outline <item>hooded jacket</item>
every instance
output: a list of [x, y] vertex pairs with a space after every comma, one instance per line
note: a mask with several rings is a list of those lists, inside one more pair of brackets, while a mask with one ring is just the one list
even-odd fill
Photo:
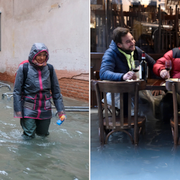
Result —
[[154, 73], [158, 76], [160, 76], [160, 72], [164, 69], [165, 69], [165, 61], [167, 60], [171, 60], [172, 64], [172, 68], [170, 72], [170, 77], [175, 78], [180, 78], [180, 46], [175, 54], [175, 52], [172, 52], [176, 49], [174, 48], [165, 53], [163, 57], [159, 58], [156, 62], [156, 63], [153, 68]]
[[[50, 78], [50, 73], [49, 69], [47, 65], [43, 66], [38, 66], [33, 63], [33, 61], [38, 54], [44, 51], [47, 53], [47, 57], [46, 62], [47, 62], [49, 58], [49, 54], [48, 49], [43, 43], [34, 43], [30, 51], [28, 59], [29, 63], [28, 66], [28, 70], [26, 79], [24, 79], [23, 68], [23, 64], [20, 64], [18, 68], [14, 85], [14, 96], [13, 94], [14, 100], [14, 117], [23, 118], [29, 118], [42, 120], [45, 119], [49, 119], [52, 117], [51, 108], [51, 97], [58, 112], [64, 111], [64, 108], [62, 96], [60, 92], [60, 89], [57, 77], [54, 68], [53, 69], [52, 74], [52, 78]], [[19, 116], [17, 112], [21, 112]]]
[[[109, 47], [104, 54], [103, 58], [102, 59], [100, 71], [100, 79], [103, 80], [119, 81], [123, 81], [123, 77], [129, 70], [129, 68], [125, 55], [120, 52], [117, 47], [116, 43], [112, 40], [110, 45]], [[148, 63], [148, 66], [152, 72], [153, 66], [155, 64], [155, 60], [152, 58], [147, 54], [145, 54], [147, 63]], [[141, 61], [142, 50], [136, 46], [134, 54], [134, 60], [139, 60]]]

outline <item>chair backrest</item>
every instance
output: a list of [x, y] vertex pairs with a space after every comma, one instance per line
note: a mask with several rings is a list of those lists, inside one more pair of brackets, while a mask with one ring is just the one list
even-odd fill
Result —
[[[114, 130], [116, 128], [117, 122], [117, 118], [120, 119], [118, 127], [123, 128], [124, 124], [125, 115], [124, 114], [124, 109], [128, 108], [128, 112], [126, 118], [128, 115], [128, 125], [130, 128], [131, 124], [131, 104], [133, 100], [132, 98], [134, 95], [134, 111], [135, 119], [137, 122], [138, 106], [138, 91], [144, 89], [145, 89], [146, 83], [143, 81], [122, 82], [106, 81], [97, 81], [96, 86], [96, 92], [98, 109], [99, 117], [100, 121], [102, 121], [104, 115], [105, 121], [106, 127], [108, 128], [107, 126], [111, 126]], [[115, 93], [119, 93], [120, 95], [120, 110], [119, 117], [117, 117], [115, 104]], [[112, 120], [110, 123], [109, 118], [110, 114], [108, 113], [109, 109], [108, 107], [106, 95], [107, 93], [111, 93], [111, 98], [112, 102], [111, 106], [112, 114]], [[104, 106], [103, 108], [102, 105], [102, 98], [104, 98]], [[128, 105], [124, 108], [124, 103]], [[104, 114], [103, 114], [102, 110], [104, 107]], [[126, 98], [123, 97], [127, 96], [126, 97]]]
[[180, 94], [180, 81], [175, 82], [171, 81], [166, 81], [166, 88], [168, 91], [172, 91], [173, 95], [173, 120], [174, 122], [172, 130], [173, 137], [174, 143], [175, 146], [176, 144], [177, 146], [179, 137], [178, 133], [179, 135], [178, 130], [178, 105], [177, 94]]
[[178, 105], [177, 94], [180, 94], [180, 81], [175, 81], [177, 82], [171, 81], [166, 81], [166, 88], [168, 91], [172, 91], [173, 95], [173, 109], [174, 113], [172, 114], [174, 114], [174, 118], [177, 118], [178, 114], [178, 107], [177, 103]]
[[170, 79], [166, 81], [166, 89], [169, 91], [173, 91], [173, 88], [175, 92], [179, 94], [180, 94], [180, 81], [178, 79], [174, 81], [175, 80], [170, 81], [172, 80]]

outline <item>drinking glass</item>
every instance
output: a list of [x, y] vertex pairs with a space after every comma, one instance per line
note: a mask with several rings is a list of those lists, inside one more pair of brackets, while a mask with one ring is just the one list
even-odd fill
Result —
[[131, 63], [133, 63], [132, 66], [132, 71], [136, 72], [135, 73], [139, 71], [139, 67], [140, 63], [139, 60], [135, 60]]
[[169, 71], [172, 69], [172, 64], [171, 60], [166, 60], [165, 63], [165, 68], [168, 72]]

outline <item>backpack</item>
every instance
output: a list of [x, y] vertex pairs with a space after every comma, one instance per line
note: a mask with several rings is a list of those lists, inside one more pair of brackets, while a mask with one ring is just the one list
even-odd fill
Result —
[[173, 58], [180, 58], [180, 49], [176, 47], [177, 48], [174, 48], [172, 49], [173, 53]]
[[[18, 67], [22, 64], [23, 64], [23, 71], [24, 79], [23, 84], [25, 84], [25, 81], [27, 77], [27, 74], [29, 62], [28, 60], [25, 60], [21, 62]], [[48, 68], [50, 72], [50, 79], [52, 83], [53, 66], [52, 65], [47, 63]], [[16, 78], [16, 73], [15, 76]]]

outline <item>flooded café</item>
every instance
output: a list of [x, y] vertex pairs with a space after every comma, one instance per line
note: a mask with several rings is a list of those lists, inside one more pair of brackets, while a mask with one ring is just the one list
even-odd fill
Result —
[[[101, 65], [102, 58], [106, 50], [108, 49], [112, 39], [113, 30], [117, 27], [125, 27], [129, 29], [136, 42], [136, 45], [144, 51], [156, 61], [168, 51], [180, 46], [180, 36], [179, 32], [180, 18], [180, 2], [176, 0], [144, 0], [140, 1], [136, 0], [91, 0], [91, 14], [90, 18], [91, 40], [91, 53], [90, 58], [91, 78], [91, 97], [90, 101], [91, 108], [90, 113], [91, 123], [91, 127], [90, 178], [92, 180], [111, 179], [142, 180], [180, 179], [179, 167], [180, 157], [180, 148], [178, 138], [178, 110], [175, 94], [179, 93], [179, 80], [177, 79], [171, 82], [167, 81], [162, 81], [161, 77], [153, 81], [150, 73], [143, 92], [145, 95], [143, 99], [134, 106], [134, 116], [136, 122], [136, 113], [138, 118], [141, 110], [145, 118], [145, 133], [139, 134], [138, 139], [136, 136], [137, 126], [125, 133], [124, 129], [113, 127], [119, 123], [114, 123], [114, 117], [120, 116], [119, 126], [122, 126], [121, 121], [123, 110], [119, 112], [113, 105], [106, 103], [105, 93], [111, 91], [116, 92], [115, 82], [104, 82], [104, 86], [101, 82], [99, 73]], [[170, 125], [170, 118], [166, 121], [162, 120], [160, 105], [161, 99], [168, 90], [173, 93], [172, 103], [173, 111], [173, 120]], [[133, 134], [134, 141], [129, 137], [129, 133]], [[158, 94], [154, 93], [157, 89], [160, 93]], [[107, 84], [113, 88], [106, 87], [105, 84]], [[112, 117], [112, 121], [109, 120], [107, 117]], [[116, 87], [121, 87], [119, 82]], [[170, 108], [166, 113], [170, 113]], [[112, 134], [111, 129], [115, 129]], [[137, 140], [137, 145], [133, 144]], [[140, 106], [136, 109], [137, 104]], [[136, 89], [134, 91], [136, 95]]]

